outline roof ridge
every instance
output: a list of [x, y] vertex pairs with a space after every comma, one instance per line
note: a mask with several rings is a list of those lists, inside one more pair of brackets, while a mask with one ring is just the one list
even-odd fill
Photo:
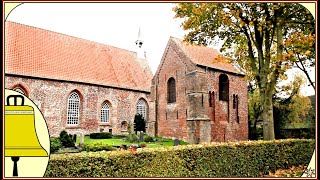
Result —
[[182, 45], [183, 41], [181, 39], [172, 37], [175, 38], [173, 40], [173, 41], [179, 48], [180, 50], [181, 48], [181, 52], [182, 50], [184, 54], [193, 64], [197, 65], [196, 64], [192, 59], [189, 54], [190, 53], [187, 53], [185, 49], [182, 47], [181, 46], [181, 45], [174, 40], [175, 39], [180, 41]]
[[31, 25], [24, 24], [17, 22], [5, 20], [5, 23], [4, 24], [8, 23], [12, 23], [28, 27], [28, 28], [39, 29], [37, 30], [47, 31], [51, 33], [59, 34], [65, 36], [78, 39], [84, 41], [91, 43], [96, 45], [107, 46], [118, 49], [123, 50], [134, 53], [135, 55], [136, 53], [136, 52], [132, 50], [125, 49], [120, 47], [117, 47], [113, 45], [106, 44], [99, 42], [95, 42], [97, 41], [90, 40], [75, 36], [54, 31], [46, 29], [40, 27], [36, 27]]
[[239, 71], [232, 63], [228, 62], [224, 62], [216, 61], [216, 58], [221, 54], [219, 51], [212, 47], [208, 47], [200, 44], [188, 44], [190, 43], [182, 41], [181, 39], [170, 36], [170, 40], [172, 40], [174, 44], [176, 44], [190, 61], [196, 65], [200, 65], [226, 71], [239, 73]]
[[[5, 54], [6, 68], [6, 73], [34, 76], [52, 79], [57, 79], [69, 81], [82, 82], [97, 84], [108, 86], [116, 86], [125, 88], [149, 90], [151, 88], [146, 84], [142, 84], [134, 80], [136, 73], [143, 70], [141, 66], [136, 62], [137, 58], [136, 54], [131, 51], [92, 41], [63, 34], [14, 22], [8, 21], [6, 23], [5, 45], [7, 50]], [[152, 80], [152, 74], [143, 73], [138, 76], [145, 81]], [[122, 65], [132, 68], [130, 72], [122, 68]]]

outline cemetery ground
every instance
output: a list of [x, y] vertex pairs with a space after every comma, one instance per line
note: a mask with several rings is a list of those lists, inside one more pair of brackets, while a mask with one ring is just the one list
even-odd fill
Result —
[[[163, 138], [155, 138], [154, 142], [131, 142], [125, 140], [125, 137], [121, 136], [118, 137], [116, 136], [112, 138], [108, 139], [92, 139], [88, 136], [85, 136], [84, 141], [85, 144], [90, 144], [99, 143], [111, 145], [117, 147], [124, 145], [127, 145], [128, 147], [132, 145], [146, 144], [146, 147], [144, 148], [156, 148], [168, 146], [174, 146], [174, 141], [173, 139]], [[182, 141], [181, 142], [180, 140], [180, 145], [185, 145], [189, 143]], [[77, 138], [76, 144], [79, 144], [79, 138]]]
[[142, 136], [143, 140], [136, 135], [133, 139], [128, 137], [128, 135], [113, 135], [109, 133], [93, 133], [89, 135], [85, 135], [81, 141], [79, 136], [73, 136], [64, 132], [62, 132], [59, 138], [50, 138], [51, 144], [51, 153], [56, 153], [60, 154], [67, 153], [75, 153], [83, 151], [111, 151], [119, 149], [123, 149], [125, 150], [133, 147], [137, 149], [138, 148], [158, 148], [162, 147], [180, 145], [185, 145], [189, 143], [177, 139], [173, 139], [158, 137], [153, 137], [146, 135]]

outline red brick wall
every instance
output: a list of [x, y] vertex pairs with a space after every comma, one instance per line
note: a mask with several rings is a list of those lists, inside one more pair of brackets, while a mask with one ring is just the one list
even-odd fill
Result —
[[[121, 121], [129, 121], [133, 122], [136, 111], [136, 104], [140, 98], [144, 98], [149, 105], [149, 93], [140, 92], [116, 89], [90, 85], [75, 83], [36, 79], [32, 78], [16, 77], [8, 75], [9, 76], [5, 76], [5, 88], [10, 89], [18, 85], [23, 86], [28, 92], [29, 98], [37, 104], [44, 116], [46, 120], [50, 135], [53, 136], [58, 136], [61, 130], [65, 129], [71, 133], [84, 133], [99, 132], [101, 128], [108, 132], [110, 128], [114, 134], [127, 133], [121, 130]], [[79, 126], [74, 127], [68, 126], [66, 125], [68, 96], [73, 91], [79, 92], [81, 102]], [[110, 123], [100, 123], [100, 113], [102, 105], [106, 100], [109, 104], [110, 110]], [[150, 131], [154, 131], [151, 128]]]
[[[186, 80], [185, 75], [187, 71], [190, 71], [190, 63], [180, 60], [184, 58], [184, 56], [180, 51], [176, 51], [176, 47], [172, 47], [172, 45], [170, 45], [166, 54], [164, 54], [165, 61], [161, 64], [158, 70], [158, 74], [153, 78], [153, 83], [158, 85], [153, 87], [152, 99], [156, 100], [155, 96], [157, 96], [158, 102], [157, 106], [158, 128], [158, 135], [165, 137], [175, 137], [181, 139], [187, 139], [187, 131], [186, 120], [187, 116], [186, 95]], [[175, 80], [176, 86], [176, 103], [167, 103], [167, 82], [172, 76]]]
[[[219, 77], [223, 72], [196, 66], [192, 63], [187, 58], [174, 43], [169, 44], [165, 53], [162, 62], [158, 71], [153, 80], [154, 85], [151, 100], [156, 101], [157, 96], [157, 111], [158, 135], [166, 137], [175, 137], [193, 142], [222, 141], [235, 141], [248, 139], [247, 85], [243, 76], [235, 75], [228, 73], [223, 73], [228, 76], [229, 82], [229, 102], [219, 100]], [[176, 81], [177, 94], [176, 103], [167, 104], [167, 82], [170, 77], [174, 77]], [[236, 109], [233, 108], [233, 94], [238, 95], [239, 99], [238, 114], [240, 118], [238, 124], [237, 120]], [[214, 107], [209, 107], [209, 91], [214, 92], [215, 96], [213, 103]], [[206, 136], [210, 136], [208, 139]]]
[[[213, 107], [209, 109], [209, 114], [212, 121], [212, 141], [227, 141], [248, 140], [248, 119], [247, 84], [243, 76], [238, 76], [224, 73], [228, 76], [229, 82], [229, 118], [228, 118], [227, 106], [227, 102], [219, 100], [219, 76], [223, 73], [210, 70], [207, 72], [208, 86], [208, 90], [215, 93], [215, 103], [214, 101], [215, 109], [215, 118], [213, 115]], [[233, 107], [233, 94], [238, 95], [239, 99], [238, 111], [239, 119], [239, 123], [237, 122], [236, 111]]]

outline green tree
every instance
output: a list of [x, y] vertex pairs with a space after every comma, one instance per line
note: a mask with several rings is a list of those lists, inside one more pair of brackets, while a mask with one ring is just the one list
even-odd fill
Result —
[[205, 45], [211, 45], [215, 43], [217, 37], [225, 42], [221, 50], [225, 58], [218, 58], [217, 61], [224, 60], [232, 61], [238, 64], [245, 72], [248, 79], [254, 82], [258, 89], [261, 97], [261, 118], [263, 121], [263, 135], [266, 140], [275, 138], [274, 132], [273, 103], [272, 99], [275, 92], [275, 88], [278, 81], [286, 78], [284, 72], [291, 67], [291, 60], [284, 49], [286, 40], [289, 35], [298, 32], [303, 32], [308, 26], [308, 30], [314, 26], [314, 19], [308, 10], [302, 6], [296, 3], [178, 3], [173, 10], [176, 14], [175, 18], [184, 18], [182, 25], [184, 29], [189, 31], [185, 38], [186, 41], [193, 43]]
[[274, 106], [275, 122], [276, 136], [279, 137], [280, 132], [279, 130], [283, 128], [286, 125], [296, 123], [301, 123], [299, 124], [307, 123], [311, 123], [306, 121], [308, 121], [308, 116], [311, 111], [311, 102], [309, 98], [301, 95], [300, 90], [301, 86], [305, 83], [305, 80], [301, 77], [303, 76], [295, 76], [294, 80], [289, 84], [282, 87], [281, 88], [285, 93], [280, 96], [276, 96], [274, 99]]
[[248, 106], [249, 122], [249, 139], [253, 140], [257, 140], [260, 134], [259, 132], [260, 128], [257, 127], [258, 122], [261, 120], [261, 114], [262, 112], [261, 107], [261, 103], [260, 94], [258, 89], [254, 89], [249, 92]]
[[135, 125], [135, 129], [134, 127], [136, 133], [138, 132], [136, 131], [141, 131], [145, 132], [146, 128], [145, 129], [146, 123], [143, 116], [140, 114], [136, 114], [135, 117], [134, 121]]
[[287, 54], [287, 57], [291, 59], [291, 63], [305, 74], [307, 78], [309, 83], [313, 88], [315, 91], [315, 85], [310, 76], [308, 69], [315, 66], [315, 33], [314, 29], [310, 30], [309, 29], [309, 34], [307, 29], [305, 32], [296, 32], [288, 36], [285, 42], [285, 50]]

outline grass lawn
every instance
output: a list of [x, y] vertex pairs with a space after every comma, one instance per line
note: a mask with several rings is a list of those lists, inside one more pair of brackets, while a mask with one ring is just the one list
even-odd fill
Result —
[[[84, 143], [103, 143], [115, 146], [120, 146], [126, 144], [126, 145], [139, 144], [138, 142], [131, 143], [131, 142], [126, 141], [122, 139], [113, 138], [111, 139], [91, 139], [90, 137], [86, 136], [85, 135]], [[145, 144], [147, 144], [146, 148], [155, 148], [167, 146], [173, 146], [174, 144], [173, 140], [169, 139], [167, 139], [161, 138], [160, 141], [153, 142], [147, 143]], [[187, 142], [181, 141], [180, 140], [180, 144], [183, 145], [188, 144]], [[79, 137], [77, 137], [77, 140], [76, 142], [78, 145], [79, 141]]]

